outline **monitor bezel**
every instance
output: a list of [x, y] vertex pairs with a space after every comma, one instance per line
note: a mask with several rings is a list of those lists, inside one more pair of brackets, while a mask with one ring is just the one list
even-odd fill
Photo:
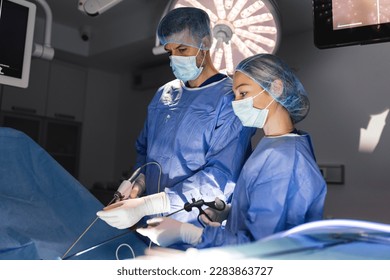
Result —
[[23, 59], [22, 74], [20, 78], [11, 77], [11, 76], [0, 75], [0, 84], [24, 88], [28, 88], [29, 80], [31, 63], [33, 42], [34, 38], [34, 33], [36, 14], [36, 4], [22, 0], [2, 0], [5, 1], [12, 2], [18, 5], [20, 5], [28, 8], [28, 15], [26, 33], [24, 50]]
[[361, 45], [378, 43], [390, 41], [390, 23], [386, 23], [356, 27], [334, 30], [332, 16], [333, 18], [332, 0], [313, 0], [313, 10], [314, 32], [314, 43], [317, 48], [322, 49], [356, 45]]

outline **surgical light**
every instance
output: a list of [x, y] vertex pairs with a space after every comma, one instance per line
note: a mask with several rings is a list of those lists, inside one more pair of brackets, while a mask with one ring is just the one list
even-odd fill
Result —
[[[280, 27], [279, 14], [276, 6], [273, 0], [172, 0], [168, 5], [164, 15], [171, 10], [180, 7], [194, 7], [199, 8], [207, 12], [210, 18], [214, 41], [210, 51], [215, 67], [219, 70], [228, 74], [232, 75], [236, 65], [242, 60], [249, 56], [260, 53], [275, 53], [278, 47], [280, 39]], [[156, 46], [153, 50], [154, 55], [164, 53], [163, 47], [159, 45], [158, 39], [156, 39]]]

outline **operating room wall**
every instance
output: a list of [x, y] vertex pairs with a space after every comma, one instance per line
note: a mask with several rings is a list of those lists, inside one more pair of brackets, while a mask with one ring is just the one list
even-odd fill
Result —
[[106, 183], [113, 180], [115, 172], [115, 157], [117, 133], [117, 124], [119, 92], [123, 90], [124, 85], [120, 75], [106, 71], [93, 68], [88, 69], [86, 96], [85, 98], [86, 102], [84, 116], [82, 135], [80, 159], [80, 171], [79, 180], [86, 188], [92, 188], [93, 184], [97, 182], [102, 182]]
[[389, 84], [390, 62], [390, 43], [383, 43], [359, 46], [352, 46], [320, 50], [314, 46], [312, 32], [307, 32], [283, 38], [278, 55], [285, 59], [294, 70], [302, 81], [310, 97], [311, 107], [309, 115], [302, 123], [298, 124], [299, 128], [306, 130], [311, 133], [318, 163], [322, 165], [345, 165], [345, 184], [328, 184], [328, 192], [324, 214], [325, 218], [342, 218], [365, 219], [373, 221], [390, 222], [390, 169], [390, 127], [386, 124], [383, 130], [380, 141], [372, 153], [359, 152], [359, 146], [360, 128], [367, 128], [371, 115], [379, 114], [390, 108], [390, 89]]
[[130, 90], [121, 94], [118, 110], [119, 115], [118, 118], [118, 137], [117, 141], [116, 160], [115, 164], [117, 179], [124, 175], [131, 173], [136, 160], [136, 151], [135, 146], [136, 140], [143, 126], [144, 121], [146, 117], [147, 106], [153, 96], [156, 89], [134, 90], [130, 88]]
[[136, 141], [143, 127], [147, 112], [147, 107], [156, 92], [160, 86], [173, 79], [173, 75], [170, 68], [167, 57], [166, 64], [140, 69], [134, 69], [131, 73], [127, 74], [127, 90], [120, 92], [118, 106], [118, 131], [116, 157], [115, 165], [117, 178], [126, 173], [131, 173], [136, 160]]
[[[80, 182], [89, 189], [93, 188], [96, 183], [105, 188], [112, 188], [117, 187], [123, 178], [127, 178], [132, 171], [136, 160], [136, 151], [135, 146], [136, 140], [143, 127], [147, 111], [147, 107], [159, 86], [173, 78], [168, 64], [149, 69], [140, 69], [132, 71], [115, 72], [94, 68], [88, 68], [88, 78], [86, 92], [86, 102], [84, 118], [80, 162]], [[134, 79], [139, 80], [141, 77], [142, 83], [136, 83]]]

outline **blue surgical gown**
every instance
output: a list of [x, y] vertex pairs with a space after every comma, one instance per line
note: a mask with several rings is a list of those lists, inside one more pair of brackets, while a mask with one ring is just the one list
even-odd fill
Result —
[[304, 223], [322, 219], [323, 207], [326, 194], [326, 184], [321, 174], [315, 159], [310, 137], [307, 133], [302, 132], [299, 134], [290, 134], [280, 137], [265, 137], [260, 141], [255, 150], [245, 164], [240, 175], [233, 195], [231, 209], [225, 227], [206, 227], [201, 238], [201, 242], [198, 247], [203, 248], [246, 243], [261, 239], [271, 234], [285, 230]]
[[[159, 168], [152, 164], [146, 166], [146, 194], [151, 194], [165, 190], [169, 197], [171, 205], [171, 212], [182, 209], [186, 202], [191, 202], [191, 198], [212, 201], [217, 197], [226, 200], [232, 193], [241, 168], [251, 151], [250, 140], [255, 131], [253, 128], [245, 128], [234, 114], [231, 103], [234, 98], [232, 90], [232, 81], [228, 76], [223, 79], [198, 88], [189, 88], [178, 80], [167, 83], [158, 90], [148, 107], [148, 114], [142, 131], [136, 143], [137, 155], [137, 167], [149, 162], [157, 162], [163, 167], [159, 190], [158, 186]], [[178, 220], [197, 224], [198, 210], [189, 212], [182, 211], [172, 217]]]

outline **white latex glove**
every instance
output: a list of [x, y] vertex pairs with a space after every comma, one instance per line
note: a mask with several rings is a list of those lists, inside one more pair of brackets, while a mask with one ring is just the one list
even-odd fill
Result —
[[[211, 221], [203, 214], [199, 215], [201, 220], [205, 225], [217, 227], [221, 226], [221, 223], [225, 220], [226, 220], [230, 212], [231, 205], [227, 204], [223, 210], [217, 210], [212, 208], [208, 208], [204, 209], [204, 212], [213, 220]], [[220, 199], [216, 198], [216, 201]]]
[[180, 222], [171, 218], [165, 217], [157, 217], [147, 221], [147, 225], [151, 225], [147, 228], [138, 228], [137, 231], [139, 234], [146, 236], [154, 243], [160, 246], [167, 246], [171, 245], [175, 243], [183, 242], [195, 246], [200, 242], [201, 236], [204, 230], [191, 224], [187, 223]]
[[164, 192], [159, 193], [151, 195], [140, 198], [124, 200], [125, 201], [120, 201], [106, 207], [101, 211], [97, 212], [97, 216], [103, 220], [108, 224], [113, 227], [120, 229], [122, 229], [130, 227], [137, 223], [140, 219], [147, 215], [157, 214], [162, 213], [169, 212], [170, 208], [170, 203], [168, 197]]

